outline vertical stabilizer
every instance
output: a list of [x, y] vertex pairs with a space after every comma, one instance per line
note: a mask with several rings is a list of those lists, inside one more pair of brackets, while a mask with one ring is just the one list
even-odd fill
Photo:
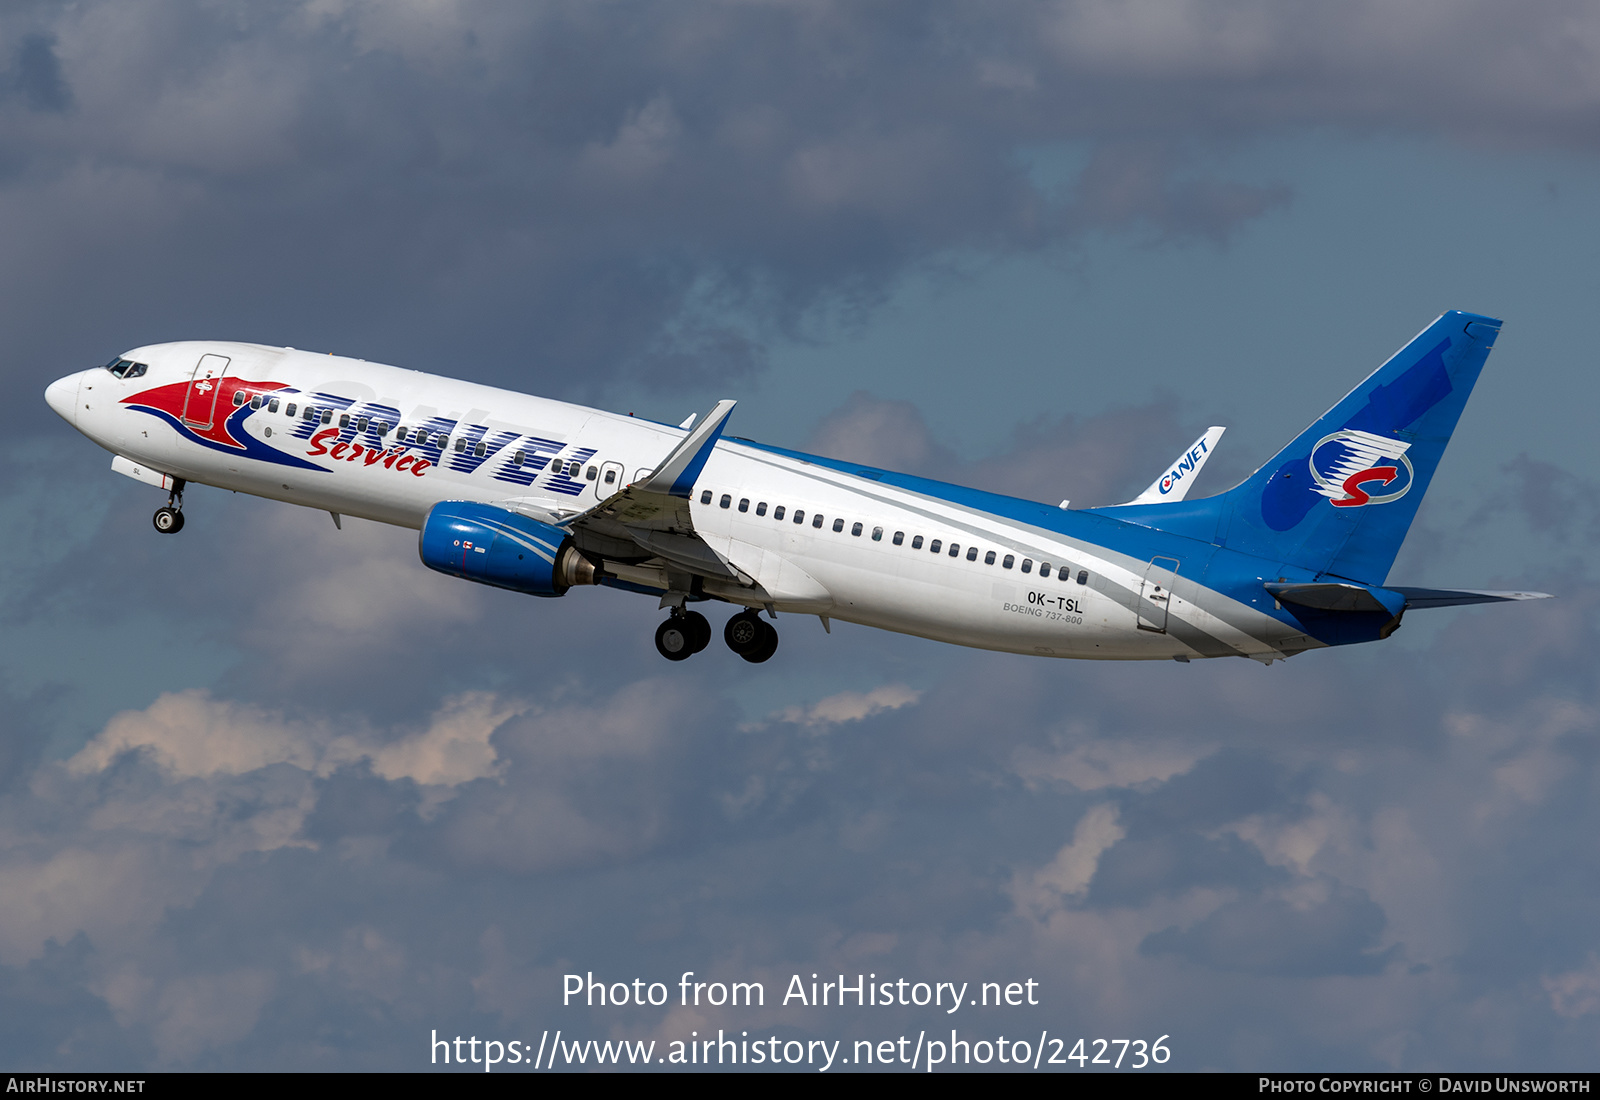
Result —
[[1453, 310], [1440, 317], [1245, 481], [1221, 496], [1171, 505], [1127, 506], [1106, 510], [1113, 517], [1216, 542], [1233, 550], [1364, 583], [1381, 584], [1389, 571], [1501, 326], [1500, 320]]

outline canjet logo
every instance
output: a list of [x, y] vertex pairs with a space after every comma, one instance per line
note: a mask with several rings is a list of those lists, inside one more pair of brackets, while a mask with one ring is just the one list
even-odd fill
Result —
[[1309, 470], [1317, 486], [1312, 490], [1327, 497], [1335, 507], [1357, 507], [1394, 501], [1408, 493], [1414, 479], [1412, 464], [1405, 454], [1411, 444], [1358, 430], [1343, 430], [1327, 436], [1317, 443], [1309, 458]]

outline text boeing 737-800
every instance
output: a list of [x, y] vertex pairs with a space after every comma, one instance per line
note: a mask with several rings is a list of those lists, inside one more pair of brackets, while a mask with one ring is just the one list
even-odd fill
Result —
[[732, 401], [678, 427], [363, 361], [252, 344], [180, 342], [143, 347], [48, 386], [50, 407], [114, 456], [113, 469], [169, 491], [154, 524], [163, 533], [181, 530], [183, 489], [191, 481], [420, 530], [422, 563], [449, 575], [537, 596], [561, 596], [577, 585], [602, 584], [655, 596], [669, 613], [655, 634], [662, 655], [680, 661], [709, 644], [711, 624], [688, 605], [715, 599], [743, 608], [726, 622], [726, 644], [752, 663], [772, 656], [778, 635], [761, 610], [832, 618], [973, 647], [1056, 657], [1150, 659], [1243, 656], [1267, 662], [1310, 649], [1387, 638], [1408, 609], [1535, 598], [1541, 594], [1387, 586], [1386, 577], [1500, 328], [1495, 319], [1454, 311], [1440, 317], [1248, 479], [1222, 495], [1188, 500], [1186, 491], [1221, 431], [1213, 428], [1132, 503], [1075, 511], [723, 436]]

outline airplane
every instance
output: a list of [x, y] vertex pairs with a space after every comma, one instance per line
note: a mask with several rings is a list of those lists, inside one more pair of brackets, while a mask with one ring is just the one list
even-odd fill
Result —
[[694, 605], [722, 602], [738, 609], [723, 627], [727, 647], [754, 664], [776, 653], [778, 613], [817, 616], [828, 633], [834, 619], [976, 648], [1047, 657], [1134, 660], [1243, 656], [1266, 664], [1310, 650], [1389, 638], [1409, 610], [1548, 597], [1542, 593], [1389, 586], [1387, 575], [1502, 324], [1493, 318], [1453, 310], [1443, 314], [1248, 478], [1224, 493], [1196, 499], [1187, 494], [1222, 430], [1214, 427], [1130, 503], [1080, 509], [1025, 500], [724, 435], [733, 400], [677, 426], [331, 354], [236, 342], [179, 342], [144, 346], [50, 384], [44, 396], [54, 411], [113, 456], [112, 469], [169, 493], [152, 520], [160, 533], [181, 531], [185, 487], [201, 483], [345, 515], [418, 530], [421, 563], [453, 577], [540, 597], [560, 597], [581, 586], [603, 585], [658, 598], [657, 650], [678, 662], [707, 648], [713, 627]]

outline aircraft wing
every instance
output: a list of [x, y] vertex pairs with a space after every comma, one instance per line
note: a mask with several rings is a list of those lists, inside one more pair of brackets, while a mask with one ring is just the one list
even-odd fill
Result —
[[592, 549], [615, 557], [638, 556], [640, 551], [662, 559], [671, 570], [753, 586], [754, 580], [710, 546], [694, 530], [689, 503], [690, 494], [736, 403], [725, 399], [710, 410], [648, 477], [616, 492], [587, 511], [561, 521], [561, 525], [573, 531], [581, 549]]

